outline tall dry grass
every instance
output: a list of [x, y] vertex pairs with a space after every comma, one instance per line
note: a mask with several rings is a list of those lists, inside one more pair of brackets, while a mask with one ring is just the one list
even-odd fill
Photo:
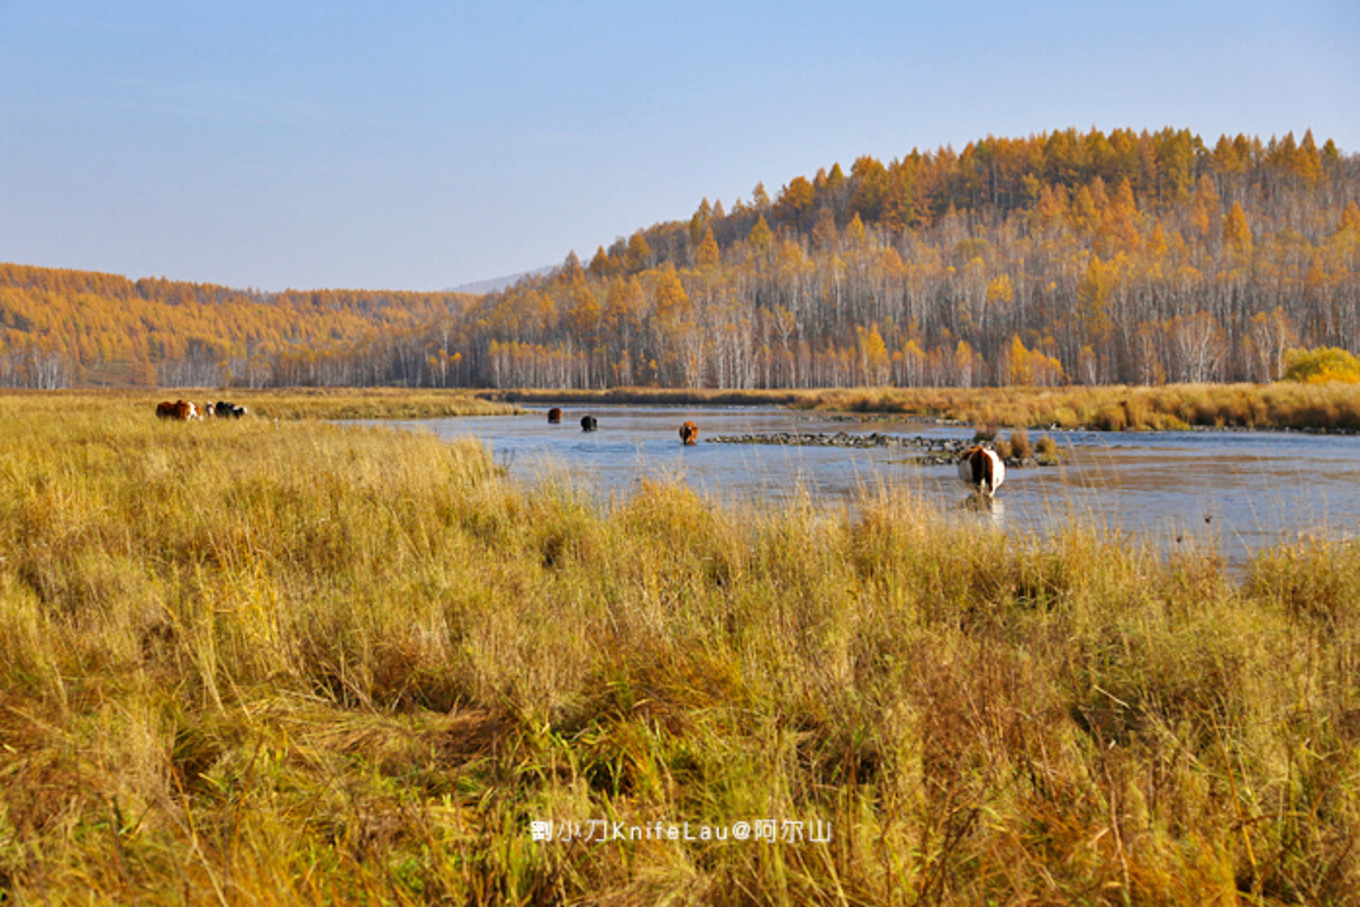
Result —
[[911, 415], [954, 420], [973, 425], [1051, 426], [1115, 431], [1134, 430], [1177, 430], [1195, 427], [1360, 431], [1360, 384], [1279, 382], [1271, 384], [1188, 384], [1151, 387], [1097, 386], [974, 388], [875, 388], [749, 391], [619, 388], [600, 391], [562, 390], [481, 391], [489, 399], [530, 402], [776, 405], [867, 413]]
[[121, 390], [85, 389], [52, 393], [20, 390], [0, 390], [0, 414], [8, 407], [60, 405], [64, 407], [106, 406], [115, 411], [129, 410], [154, 411], [158, 401], [192, 400], [201, 408], [210, 401], [224, 400], [246, 406], [251, 417], [267, 419], [325, 419], [340, 420], [436, 418], [462, 416], [515, 414], [523, 411], [512, 403], [489, 399], [472, 391], [423, 388], [305, 388], [265, 389], [192, 387]]
[[[505, 479], [478, 445], [301, 420], [160, 424], [143, 408], [72, 397], [0, 397], [0, 890], [20, 901], [200, 903], [1020, 903], [1355, 903], [1360, 885], [1360, 787], [1354, 777], [1360, 706], [1355, 680], [1360, 639], [1360, 545], [1312, 538], [1262, 553], [1239, 579], [1209, 552], [1167, 558], [1076, 524], [1047, 543], [1012, 538], [892, 492], [869, 493], [852, 515], [799, 502], [773, 513], [720, 509], [681, 487], [652, 483], [602, 509], [565, 484], [530, 490]], [[831, 823], [831, 844], [712, 841], [533, 842], [530, 821], [719, 824], [764, 818]]]

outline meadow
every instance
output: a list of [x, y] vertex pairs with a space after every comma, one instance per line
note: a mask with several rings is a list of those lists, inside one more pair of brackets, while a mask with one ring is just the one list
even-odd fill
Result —
[[209, 401], [225, 400], [247, 407], [256, 418], [295, 420], [301, 419], [359, 420], [374, 419], [411, 419], [510, 414], [522, 411], [515, 404], [491, 400], [470, 391], [421, 388], [364, 388], [299, 387], [280, 389], [220, 389], [197, 388], [176, 390], [154, 389], [92, 391], [86, 390], [67, 392], [66, 397], [75, 400], [104, 399], [114, 406], [129, 404], [153, 408], [158, 401], [184, 398], [196, 402], [200, 409]]
[[[855, 508], [722, 508], [677, 485], [651, 484], [604, 504], [561, 481], [531, 486], [507, 479], [480, 444], [322, 420], [381, 408], [361, 394], [257, 396], [231, 392], [261, 415], [181, 424], [154, 419], [154, 394], [0, 394], [0, 900], [29, 903], [295, 904], [299, 903], [678, 904], [1360, 903], [1360, 684], [1360, 545], [1343, 537], [1300, 537], [1231, 572], [1213, 553], [1183, 548], [1172, 554], [1078, 523], [1042, 542], [1005, 536], [893, 490], [867, 489]], [[630, 831], [682, 825], [728, 830], [723, 840], [674, 840]], [[737, 822], [752, 823], [752, 839], [736, 840]]]
[[477, 392], [488, 399], [532, 403], [634, 403], [691, 405], [785, 405], [795, 408], [923, 417], [977, 425], [1079, 428], [1105, 431], [1183, 430], [1191, 427], [1360, 431], [1360, 384], [1277, 382], [1269, 384], [1176, 384], [1156, 386], [1094, 386], [967, 388], [885, 388], [742, 390], [646, 388], [617, 388], [605, 390], [526, 390]]

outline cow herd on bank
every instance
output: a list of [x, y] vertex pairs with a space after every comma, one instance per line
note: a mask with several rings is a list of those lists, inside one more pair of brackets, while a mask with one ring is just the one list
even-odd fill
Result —
[[174, 402], [160, 402], [156, 408], [156, 415], [161, 418], [182, 421], [203, 418], [240, 418], [248, 413], [246, 407], [225, 401], [207, 402], [200, 408], [196, 403], [181, 399]]

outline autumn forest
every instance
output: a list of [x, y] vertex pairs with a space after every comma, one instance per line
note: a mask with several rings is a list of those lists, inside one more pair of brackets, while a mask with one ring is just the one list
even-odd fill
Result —
[[1155, 132], [1069, 130], [1016, 139], [992, 138], [884, 162], [869, 156], [793, 179], [772, 195], [759, 184], [747, 200], [703, 202], [689, 219], [660, 223], [500, 292], [484, 294], [325, 290], [274, 293], [18, 265], [0, 265], [0, 386], [52, 388], [79, 385], [253, 386], [340, 385], [601, 387], [622, 386], [727, 387], [959, 386], [1264, 381], [1279, 377], [1290, 348], [1332, 346], [1360, 352], [1360, 157], [1314, 139], [1222, 137], [1210, 143], [1184, 129]]

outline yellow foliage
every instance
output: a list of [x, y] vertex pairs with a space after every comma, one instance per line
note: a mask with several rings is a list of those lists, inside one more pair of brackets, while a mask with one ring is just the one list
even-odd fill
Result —
[[992, 280], [987, 291], [987, 302], [992, 303], [1001, 303], [1010, 304], [1014, 298], [1014, 288], [1008, 274], [1001, 274]]
[[1059, 360], [1037, 349], [1028, 350], [1018, 334], [1013, 336], [1008, 352], [1008, 362], [1006, 371], [1007, 383], [1014, 386], [1053, 386], [1061, 383], [1064, 378], [1064, 371]]
[[1253, 247], [1253, 237], [1243, 209], [1239, 202], [1234, 202], [1225, 221], [1223, 231], [1223, 239], [1226, 247], [1241, 257], [1246, 257], [1251, 254]]
[[1335, 382], [1348, 383], [1360, 383], [1360, 359], [1348, 351], [1340, 348], [1317, 348], [1312, 350], [1292, 349], [1285, 354], [1286, 369], [1283, 377], [1287, 380], [1316, 384]]
[[696, 263], [701, 267], [711, 267], [717, 265], [720, 260], [720, 251], [711, 226], [707, 226], [702, 239], [696, 252]]

